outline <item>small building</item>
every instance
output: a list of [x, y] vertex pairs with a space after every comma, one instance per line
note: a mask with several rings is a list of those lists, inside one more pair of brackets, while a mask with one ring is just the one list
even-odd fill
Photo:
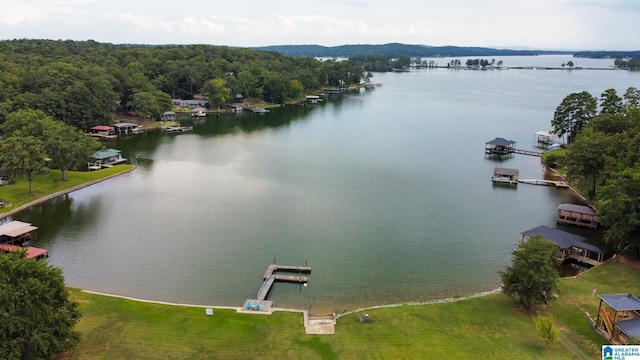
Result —
[[206, 109], [202, 107], [197, 107], [192, 110], [191, 115], [193, 117], [206, 117]]
[[543, 225], [527, 230], [521, 233], [523, 242], [531, 236], [540, 235], [552, 242], [558, 247], [559, 251], [556, 258], [562, 263], [570, 259], [586, 264], [594, 266], [600, 263], [604, 260], [604, 252], [596, 246], [585, 243], [587, 239], [581, 236]]
[[122, 122], [120, 123], [114, 124], [115, 132], [118, 134], [123, 135], [136, 134], [140, 132], [141, 132], [141, 126], [136, 124]]
[[208, 101], [204, 99], [196, 99], [188, 100], [176, 99], [172, 99], [172, 101], [175, 106], [186, 107], [194, 108], [199, 107], [204, 107], [208, 106]]
[[498, 137], [490, 141], [485, 144], [485, 154], [500, 155], [508, 155], [514, 153], [515, 149], [516, 142], [511, 140], [507, 140], [500, 137]]
[[599, 224], [599, 219], [596, 215], [596, 213], [591, 207], [587, 206], [572, 204], [560, 204], [557, 209], [558, 209], [557, 223], [573, 225], [589, 228], [595, 230]]
[[176, 113], [172, 111], [164, 111], [162, 115], [162, 121], [176, 121]]
[[323, 100], [320, 96], [316, 95], [307, 95], [306, 98], [305, 97], [307, 103], [312, 104], [316, 104], [322, 102]]
[[29, 223], [14, 220], [4, 224], [0, 225], [0, 243], [21, 246], [26, 243], [28, 244], [32, 239], [35, 239], [36, 235], [36, 231], [38, 228]]
[[114, 127], [105, 125], [98, 125], [90, 128], [89, 133], [89, 135], [102, 139], [106, 139], [107, 140], [116, 138], [118, 136], [116, 136]]
[[127, 161], [127, 159], [122, 157], [120, 150], [109, 148], [109, 149], [98, 151], [92, 155], [93, 162], [89, 162], [88, 165], [89, 170], [98, 170], [104, 168], [112, 167], [117, 164], [122, 163]]
[[498, 183], [513, 184], [517, 185], [519, 178], [519, 170], [515, 169], [495, 167], [493, 173], [492, 180], [494, 183]]
[[640, 299], [632, 294], [611, 294], [609, 295], [599, 295], [600, 300], [596, 322], [595, 329], [609, 341], [614, 344], [627, 344], [631, 338], [640, 338]]
[[534, 133], [535, 139], [535, 141], [538, 146], [542, 146], [544, 147], [558, 144], [558, 145], [562, 143], [555, 134], [545, 131], [538, 131]]

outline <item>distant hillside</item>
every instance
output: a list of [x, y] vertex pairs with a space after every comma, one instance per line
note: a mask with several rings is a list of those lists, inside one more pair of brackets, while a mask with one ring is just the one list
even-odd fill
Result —
[[598, 59], [607, 58], [619, 59], [628, 58], [640, 58], [640, 51], [581, 51], [574, 54], [575, 57], [584, 58], [600, 58]]
[[381, 55], [385, 55], [394, 58], [402, 56], [417, 57], [453, 57], [476, 56], [502, 56], [556, 54], [571, 54], [571, 52], [532, 50], [520, 50], [500, 49], [477, 47], [442, 46], [438, 47], [422, 45], [411, 45], [396, 43], [391, 43], [380, 45], [344, 45], [332, 47], [328, 47], [317, 45], [282, 45], [259, 47], [252, 47], [253, 50], [277, 52], [285, 55], [294, 56], [335, 57], [348, 57], [352, 55], [372, 54]]

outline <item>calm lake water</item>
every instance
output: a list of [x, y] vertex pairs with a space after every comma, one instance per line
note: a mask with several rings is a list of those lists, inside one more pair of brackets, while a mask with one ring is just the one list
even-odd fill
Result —
[[[438, 69], [374, 75], [383, 85], [377, 89], [328, 98], [323, 105], [278, 109], [264, 115], [246, 114], [214, 116], [184, 124], [194, 124], [194, 133], [168, 134], [157, 131], [118, 140], [108, 145], [123, 150], [123, 155], [139, 166], [135, 171], [70, 194], [16, 215], [14, 219], [31, 222], [40, 228], [36, 245], [50, 250], [49, 262], [62, 268], [69, 286], [148, 299], [199, 304], [241, 306], [245, 299], [256, 297], [265, 269], [271, 263], [312, 266], [308, 287], [276, 283], [269, 297], [277, 307], [346, 309], [367, 305], [426, 300], [495, 289], [500, 283], [498, 272], [511, 262], [511, 252], [525, 230], [542, 224], [555, 226], [556, 205], [576, 201], [567, 190], [521, 184], [516, 188], [494, 186], [490, 180], [494, 166], [518, 168], [522, 178], [544, 178], [539, 158], [519, 155], [501, 162], [484, 158], [484, 143], [498, 136], [517, 141], [517, 148], [533, 149], [535, 131], [548, 130], [555, 109], [567, 94], [585, 90], [598, 97], [606, 88], [615, 88], [621, 96], [628, 86], [640, 86], [640, 74], [621, 71], [595, 70], [566, 71], [532, 70], [470, 71]], [[508, 66], [557, 66], [573, 59], [556, 55], [520, 58], [495, 58]], [[577, 60], [578, 66], [609, 67], [613, 60]]]

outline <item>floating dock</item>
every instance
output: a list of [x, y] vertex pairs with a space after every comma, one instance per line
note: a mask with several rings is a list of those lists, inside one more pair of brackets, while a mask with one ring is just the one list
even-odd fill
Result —
[[[311, 272], [311, 267], [305, 266], [296, 266], [272, 264], [267, 267], [267, 269], [263, 276], [263, 283], [257, 294], [256, 299], [247, 299], [244, 304], [243, 309], [258, 311], [269, 312], [273, 302], [266, 299], [272, 287], [276, 281], [287, 282], [296, 282], [302, 284], [306, 284], [308, 281], [308, 276]], [[284, 272], [287, 274], [280, 274], [277, 272]]]

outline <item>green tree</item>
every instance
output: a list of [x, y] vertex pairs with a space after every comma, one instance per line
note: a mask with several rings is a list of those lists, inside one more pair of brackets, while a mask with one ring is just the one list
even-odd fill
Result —
[[204, 85], [203, 90], [203, 94], [207, 97], [208, 101], [211, 106], [218, 106], [218, 107], [222, 105], [232, 98], [232, 93], [231, 89], [228, 85], [226, 80], [221, 78], [218, 78], [207, 81]]
[[629, 87], [625, 92], [623, 96], [624, 99], [627, 105], [636, 109], [640, 108], [640, 89], [638, 89], [634, 87]]
[[606, 114], [616, 114], [621, 112], [623, 107], [623, 99], [617, 95], [616, 89], [611, 88], [604, 91], [601, 95], [600, 105], [601, 109], [600, 113], [601, 115]]
[[555, 325], [554, 321], [552, 316], [546, 316], [539, 315], [533, 318], [536, 329], [538, 335], [546, 344], [545, 348], [548, 349], [551, 343], [558, 341], [558, 336], [559, 332]]
[[66, 171], [71, 169], [80, 164], [85, 164], [91, 154], [101, 147], [98, 140], [87, 135], [71, 126], [58, 121], [53, 121], [51, 125], [44, 130], [45, 142], [45, 148], [50, 160], [49, 166], [61, 170], [61, 181], [67, 181]]
[[580, 134], [577, 139], [567, 150], [565, 159], [565, 163], [569, 180], [575, 183], [581, 188], [588, 191], [590, 197], [594, 198], [596, 195], [597, 186], [600, 185], [599, 180], [602, 172], [607, 164], [607, 157], [613, 155], [617, 151], [616, 144], [612, 142], [612, 136], [608, 136], [601, 132], [596, 132], [591, 129], [587, 129]]
[[26, 175], [29, 183], [29, 194], [33, 193], [33, 188], [32, 183], [34, 175], [44, 174], [47, 170], [47, 157], [43, 141], [33, 136], [21, 136], [19, 130], [16, 134], [4, 140], [0, 143], [0, 162], [5, 170], [12, 174], [22, 174]]
[[81, 316], [77, 309], [77, 304], [70, 300], [70, 295], [65, 286], [62, 271], [44, 261], [27, 259], [24, 250], [7, 254], [0, 252], [0, 359], [48, 359], [61, 352], [70, 350], [79, 342], [79, 333], [73, 330]]
[[633, 168], [626, 169], [614, 179], [609, 180], [605, 186], [601, 189], [599, 196], [598, 213], [601, 223], [606, 229], [604, 233], [604, 240], [609, 244], [616, 246], [619, 251], [636, 256], [640, 256], [640, 186], [638, 186], [640, 179], [640, 165], [637, 165]]
[[597, 99], [587, 92], [585, 91], [578, 93], [573, 93], [565, 97], [561, 103], [556, 109], [554, 113], [554, 117], [551, 123], [554, 133], [561, 137], [567, 134], [567, 143], [573, 142], [581, 130], [589, 126], [592, 119], [595, 117], [597, 108]]
[[137, 116], [141, 117], [145, 119], [152, 119], [159, 120], [161, 117], [161, 113], [160, 108], [156, 100], [156, 96], [152, 92], [142, 91], [134, 94], [130, 103], [132, 112]]
[[525, 242], [519, 245], [514, 252], [511, 266], [499, 272], [502, 280], [502, 290], [504, 294], [517, 300], [527, 311], [541, 304], [546, 304], [555, 299], [553, 295], [557, 292], [559, 275], [558, 268], [558, 262], [556, 258], [557, 248], [554, 244], [540, 236], [541, 235], [532, 236]]

